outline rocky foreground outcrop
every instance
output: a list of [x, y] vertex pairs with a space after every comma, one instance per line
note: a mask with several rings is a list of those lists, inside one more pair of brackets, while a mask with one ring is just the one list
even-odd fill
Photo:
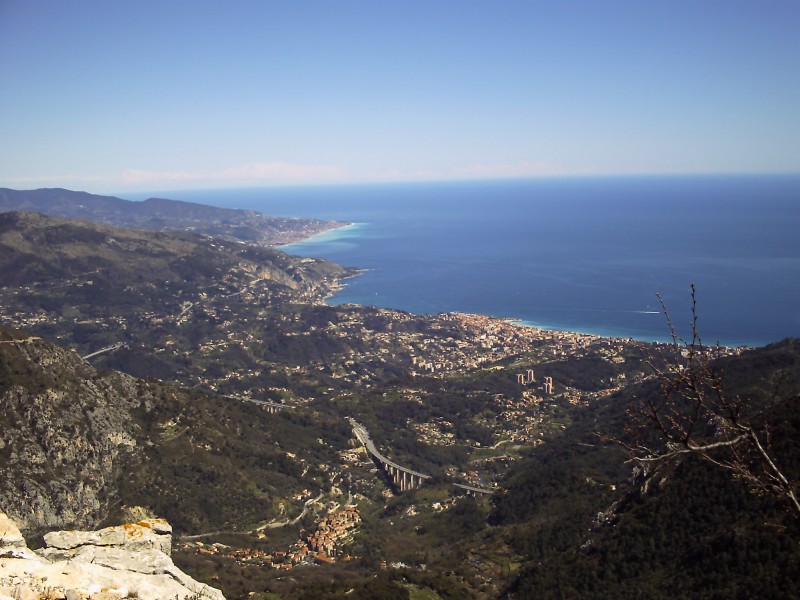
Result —
[[44, 535], [46, 547], [36, 551], [30, 550], [15, 523], [0, 510], [0, 600], [115, 600], [120, 598], [159, 599], [225, 599], [220, 591], [196, 581], [177, 568], [170, 557], [172, 527], [163, 519], [152, 519], [94, 531], [56, 531]]

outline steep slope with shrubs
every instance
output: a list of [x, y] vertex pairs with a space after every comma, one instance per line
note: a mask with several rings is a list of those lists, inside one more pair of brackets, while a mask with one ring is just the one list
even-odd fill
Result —
[[317, 470], [291, 451], [309, 456], [304, 448], [311, 447], [319, 460], [324, 458], [325, 447], [316, 448], [315, 435], [302, 426], [294, 415], [272, 415], [259, 406], [205, 395], [111, 371], [99, 372], [73, 352], [16, 330], [2, 329], [0, 333], [0, 426], [4, 432], [0, 452], [0, 506], [30, 534], [57, 528], [92, 528], [106, 522], [119, 521], [127, 508], [143, 505], [149, 513], [168, 518], [179, 532], [239, 528], [277, 513], [277, 504], [294, 505], [291, 496], [307, 488], [317, 490], [321, 479]]
[[[560, 438], [538, 449], [526, 462], [516, 465], [504, 484], [504, 493], [496, 495], [491, 522], [507, 533], [511, 548], [527, 558], [527, 565], [506, 592], [510, 598], [602, 597], [641, 598], [800, 597], [800, 524], [780, 498], [756, 493], [726, 470], [692, 456], [662, 470], [647, 480], [632, 477], [626, 454], [613, 443], [601, 441], [602, 436], [624, 437], [625, 409], [638, 397], [662, 393], [652, 380], [592, 406]], [[770, 425], [772, 452], [791, 480], [800, 480], [800, 340], [788, 340], [719, 361], [727, 393], [747, 397], [755, 413], [766, 407], [762, 422]]]

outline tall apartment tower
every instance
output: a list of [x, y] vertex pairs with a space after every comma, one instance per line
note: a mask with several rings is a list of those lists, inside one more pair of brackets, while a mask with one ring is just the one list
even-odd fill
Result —
[[529, 383], [535, 381], [534, 371], [533, 369], [529, 369], [527, 372], [527, 380]]
[[552, 394], [552, 387], [553, 385], [552, 381], [552, 377], [545, 377], [544, 382], [544, 390], [545, 394]]

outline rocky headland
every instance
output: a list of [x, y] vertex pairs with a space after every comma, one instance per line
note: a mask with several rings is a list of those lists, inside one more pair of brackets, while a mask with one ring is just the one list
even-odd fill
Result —
[[13, 211], [31, 211], [58, 217], [96, 222], [119, 227], [158, 231], [169, 230], [190, 231], [206, 236], [262, 246], [284, 245], [300, 241], [312, 236], [348, 224], [339, 222], [307, 218], [291, 218], [270, 216], [257, 211], [214, 207], [188, 202], [167, 199], [153, 198], [140, 202], [130, 201], [119, 198], [57, 188], [46, 188], [34, 190], [16, 190], [0, 187], [0, 212]]
[[[422, 597], [439, 598], [569, 597], [797, 597], [797, 525], [783, 510], [721, 474], [688, 461], [643, 491], [631, 478], [624, 451], [608, 441], [626, 432], [626, 409], [662, 393], [652, 370], [667, 362], [674, 347], [562, 332], [542, 331], [476, 315], [418, 315], [370, 307], [325, 305], [323, 299], [351, 270], [323, 261], [185, 232], [142, 232], [27, 213], [0, 214], [0, 506], [14, 522], [0, 550], [0, 594], [15, 598], [196, 598], [215, 593], [186, 582], [173, 566], [237, 599]], [[796, 483], [800, 345], [789, 340], [758, 350], [714, 349], [727, 391], [761, 407], [776, 457]], [[431, 477], [421, 488], [403, 489], [365, 453], [346, 415], [365, 425], [384, 457]], [[359, 527], [331, 544], [330, 517], [344, 508], [358, 509]], [[494, 492], [471, 498], [451, 481]], [[178, 541], [169, 556], [169, 527]]]

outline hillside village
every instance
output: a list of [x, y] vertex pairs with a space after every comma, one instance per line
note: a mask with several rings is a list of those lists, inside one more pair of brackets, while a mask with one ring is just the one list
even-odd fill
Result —
[[[18, 271], [0, 287], [0, 326], [8, 328], [3, 348], [24, 354], [49, 340], [66, 346], [60, 359], [81, 372], [76, 389], [99, 390], [97, 382], [119, 370], [127, 393], [140, 387], [126, 402], [141, 412], [124, 417], [136, 422], [138, 442], [115, 432], [101, 441], [124, 440], [120, 453], [139, 452], [128, 478], [138, 473], [131, 497], [172, 513], [178, 532], [175, 554], [182, 567], [202, 581], [244, 594], [258, 587], [296, 593], [283, 573], [348, 573], [370, 578], [388, 568], [407, 578], [423, 577], [421, 588], [456, 589], [482, 597], [497, 597], [523, 560], [507, 548], [525, 548], [529, 538], [514, 527], [466, 547], [459, 544], [459, 532], [483, 532], [489, 519], [509, 524], [536, 493], [514, 483], [540, 452], [557, 451], [572, 456], [602, 449], [596, 433], [574, 434], [575, 426], [586, 427], [585, 415], [624, 399], [631, 389], [657, 384], [648, 362], [669, 360], [673, 345], [541, 329], [508, 319], [457, 313], [418, 315], [381, 308], [327, 304], [328, 297], [352, 271], [324, 262], [188, 236], [176, 240], [136, 232], [139, 247], [149, 249], [146, 260], [115, 254], [125, 233], [118, 232], [114, 244], [44, 247], [30, 271]], [[557, 483], [589, 494], [580, 531], [589, 531], [591, 517], [617, 500], [612, 494], [625, 483], [620, 458], [590, 469], [576, 481], [556, 476]], [[349, 416], [366, 425], [382, 457], [417, 474], [412, 485], [398, 484], [382, 463], [366, 452], [347, 422]], [[10, 373], [30, 385], [27, 373], [37, 370], [18, 357]], [[26, 225], [32, 238], [60, 224], [32, 219]], [[744, 348], [714, 348], [718, 358], [745, 356]], [[96, 250], [115, 266], [86, 268]], [[63, 261], [64, 252], [82, 255], [82, 262]], [[236, 567], [211, 576], [208, 570], [226, 564]], [[3, 260], [21, 260], [11, 245]], [[192, 498], [174, 487], [195, 486]], [[71, 386], [56, 395], [68, 403]], [[24, 428], [17, 434], [26, 441], [31, 433]], [[84, 224], [87, 239], [97, 233]], [[515, 503], [509, 517], [503, 503]]]

